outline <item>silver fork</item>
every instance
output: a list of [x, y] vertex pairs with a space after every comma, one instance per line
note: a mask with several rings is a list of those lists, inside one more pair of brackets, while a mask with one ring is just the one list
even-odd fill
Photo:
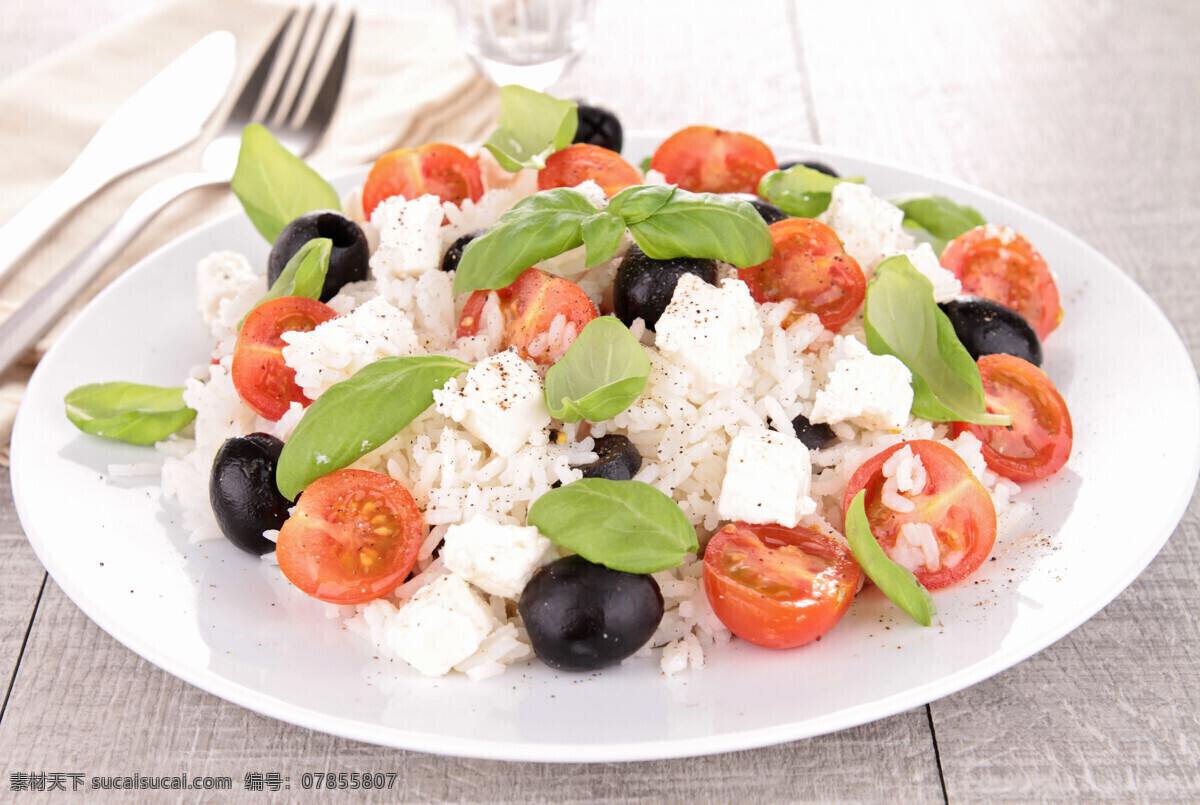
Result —
[[[351, 12], [338, 48], [322, 77], [313, 76], [335, 12], [333, 6], [324, 15], [321, 29], [306, 61], [301, 61], [307, 30], [316, 13], [311, 7], [303, 14], [302, 27], [286, 65], [280, 52], [298, 12], [291, 10], [243, 87], [224, 124], [205, 149], [201, 159], [202, 171], [168, 178], [139, 195], [117, 222], [47, 283], [0, 326], [0, 373], [14, 363], [61, 315], [64, 310], [119, 253], [162, 209], [186, 192], [200, 187], [229, 183], [236, 167], [242, 131], [247, 124], [260, 123], [268, 127], [279, 142], [301, 158], [313, 150], [331, 121], [345, 75], [355, 20]], [[302, 118], [303, 102], [313, 86], [318, 86], [312, 104]], [[282, 77], [274, 81], [269, 80], [282, 68]], [[293, 81], [293, 75], [303, 69], [302, 77]]]

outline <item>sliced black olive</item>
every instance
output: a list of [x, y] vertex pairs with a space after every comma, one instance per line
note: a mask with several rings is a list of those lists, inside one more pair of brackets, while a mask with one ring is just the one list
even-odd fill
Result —
[[480, 229], [468, 233], [455, 240], [448, 248], [444, 256], [440, 266], [441, 270], [447, 272], [456, 270], [462, 258], [463, 251], [468, 243], [477, 238], [483, 235], [486, 230]]
[[825, 423], [811, 423], [805, 415], [799, 414], [791, 422], [796, 435], [805, 446], [810, 449], [821, 449], [837, 438], [833, 430]]
[[227, 439], [216, 454], [211, 472], [209, 493], [211, 505], [222, 532], [232, 543], [243, 550], [258, 555], [275, 550], [275, 544], [263, 536], [264, 530], [281, 528], [288, 517], [288, 510], [292, 504], [277, 490], [276, 471], [283, 442], [263, 432]]
[[301, 215], [285, 226], [276, 239], [268, 258], [268, 284], [272, 286], [296, 252], [307, 242], [316, 238], [329, 238], [332, 242], [329, 265], [319, 301], [325, 302], [332, 298], [345, 284], [368, 279], [369, 249], [365, 235], [358, 225], [340, 212], [329, 210], [318, 210]]
[[669, 303], [680, 276], [686, 273], [694, 274], [710, 284], [716, 285], [718, 271], [716, 261], [709, 259], [683, 257], [666, 260], [655, 260], [649, 257], [636, 245], [631, 247], [622, 260], [615, 277], [613, 298], [615, 314], [627, 327], [637, 318], [643, 318], [648, 329], [653, 330], [664, 309]]
[[728, 193], [723, 195], [744, 201], [751, 204], [761, 216], [765, 223], [769, 225], [789, 217], [778, 206], [757, 195], [749, 193]]
[[617, 116], [607, 109], [578, 102], [578, 127], [572, 143], [585, 143], [603, 147], [618, 153], [622, 150], [623, 143], [623, 128]]
[[1012, 354], [1038, 366], [1042, 364], [1043, 353], [1039, 337], [1029, 322], [1018, 313], [1000, 304], [980, 297], [966, 296], [939, 304], [951, 322], [960, 341], [974, 360], [978, 360], [982, 355], [1000, 353]]
[[806, 160], [807, 161], [792, 160], [780, 163], [779, 170], [785, 170], [797, 165], [801, 165], [834, 178], [839, 178], [839, 174], [832, 168], [826, 164], [818, 161]]
[[569, 671], [589, 671], [618, 663], [638, 650], [651, 638], [663, 617], [664, 606], [661, 591], [651, 576], [622, 572], [589, 562], [577, 554], [556, 561], [540, 569], [527, 584], [520, 597], [518, 607], [534, 651], [542, 661], [553, 668]]
[[609, 434], [595, 439], [593, 450], [597, 455], [597, 460], [584, 465], [577, 465], [576, 469], [582, 469], [584, 478], [602, 478], [610, 480], [630, 480], [641, 468], [642, 458], [635, 446], [626, 436], [618, 434]]

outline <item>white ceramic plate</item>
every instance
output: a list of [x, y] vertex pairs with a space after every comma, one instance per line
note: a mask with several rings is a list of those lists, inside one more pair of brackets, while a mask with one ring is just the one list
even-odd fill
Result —
[[[815, 154], [846, 174], [863, 174], [877, 193], [938, 192], [977, 207], [988, 220], [1012, 225], [1037, 245], [1058, 275], [1066, 319], [1046, 344], [1045, 367], [1067, 399], [1075, 426], [1075, 447], [1068, 466], [1050, 481], [1026, 487], [1037, 516], [1023, 536], [997, 545], [995, 559], [964, 584], [937, 593], [939, 613], [933, 628], [920, 628], [871, 589], [860, 596], [843, 622], [820, 642], [796, 651], [772, 652], [737, 642], [711, 652], [706, 669], [669, 680], [647, 659], [586, 676], [557, 673], [535, 662], [479, 684], [460, 676], [432, 679], [373, 665], [316, 603], [295, 592], [280, 599], [256, 560], [224, 543], [190, 546], [152, 479], [110, 479], [108, 464], [157, 460], [155, 452], [81, 435], [64, 417], [61, 399], [75, 385], [112, 379], [176, 386], [191, 366], [208, 361], [209, 339], [195, 308], [194, 265], [216, 249], [236, 249], [263, 266], [268, 248], [243, 216], [226, 218], [196, 230], [148, 258], [100, 295], [69, 328], [42, 362], [29, 387], [13, 436], [13, 490], [22, 523], [45, 568], [86, 614], [121, 642], [166, 671], [220, 697], [287, 722], [363, 741], [434, 753], [533, 761], [605, 761], [687, 756], [754, 747], [830, 732], [888, 716], [952, 693], [1013, 665], [1070, 632], [1122, 591], [1159, 551], [1187, 507], [1200, 467], [1200, 400], [1196, 374], [1181, 340], [1151, 300], [1113, 264], [1064, 230], [1006, 201], [958, 183], [829, 151], [778, 145], [780, 159]], [[1170, 424], [1171, 438], [1148, 444], [1145, 422]], [[632, 137], [626, 153], [647, 154], [661, 138]], [[362, 179], [360, 172], [343, 178], [343, 189]]]

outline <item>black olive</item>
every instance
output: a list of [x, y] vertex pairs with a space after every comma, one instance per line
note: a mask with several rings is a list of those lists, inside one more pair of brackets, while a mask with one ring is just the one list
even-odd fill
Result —
[[463, 251], [468, 243], [477, 238], [483, 235], [486, 230], [480, 229], [468, 233], [455, 240], [448, 248], [444, 256], [440, 266], [441, 270], [446, 272], [453, 271], [457, 269], [462, 257]]
[[623, 145], [623, 128], [615, 114], [603, 108], [578, 102], [578, 127], [572, 143], [584, 143], [599, 146], [619, 153]]
[[1042, 347], [1037, 333], [1027, 320], [1018, 313], [1000, 304], [980, 297], [966, 296], [939, 305], [951, 322], [960, 341], [974, 360], [978, 360], [982, 355], [1000, 353], [1015, 355], [1039, 367], [1042, 362]]
[[806, 160], [807, 161], [792, 160], [783, 162], [779, 166], [779, 170], [785, 170], [797, 165], [801, 165], [834, 178], [839, 178], [839, 174], [832, 168], [826, 164], [818, 161]]
[[755, 194], [740, 193], [726, 193], [725, 195], [751, 204], [761, 216], [765, 223], [769, 225], [789, 217], [778, 206]]
[[288, 510], [292, 504], [277, 490], [276, 471], [283, 442], [263, 432], [227, 439], [216, 454], [211, 472], [209, 493], [211, 505], [222, 532], [233, 544], [245, 551], [259, 555], [275, 550], [275, 544], [263, 536], [264, 530], [281, 528], [288, 517]]
[[610, 480], [630, 480], [641, 468], [642, 458], [637, 449], [626, 436], [618, 434], [609, 434], [595, 439], [593, 450], [597, 455], [597, 460], [584, 465], [577, 465], [576, 469], [582, 469], [584, 478], [602, 478]]
[[542, 661], [553, 668], [569, 671], [589, 671], [618, 663], [638, 650], [651, 638], [663, 617], [664, 606], [661, 591], [651, 576], [622, 572], [589, 562], [577, 554], [544, 566], [534, 575], [521, 594], [518, 607], [534, 651]]
[[799, 414], [791, 422], [797, 438], [810, 450], [823, 448], [837, 437], [828, 424], [810, 422], [806, 416]]
[[679, 277], [686, 273], [694, 274], [710, 284], [715, 285], [717, 280], [717, 263], [710, 259], [682, 257], [665, 260], [656, 260], [649, 257], [635, 244], [625, 255], [618, 269], [614, 283], [613, 303], [616, 315], [628, 327], [638, 317], [643, 319], [648, 329], [653, 330], [665, 307], [669, 304]]
[[358, 225], [340, 212], [329, 210], [317, 210], [300, 216], [285, 226], [276, 239], [268, 258], [268, 284], [273, 285], [295, 253], [307, 242], [316, 238], [330, 238], [332, 245], [328, 270], [319, 300], [325, 302], [332, 298], [345, 284], [368, 279], [369, 249], [365, 235]]

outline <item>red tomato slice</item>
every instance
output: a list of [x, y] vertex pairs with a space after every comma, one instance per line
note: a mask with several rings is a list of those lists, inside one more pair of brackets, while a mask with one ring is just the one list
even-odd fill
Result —
[[[933, 529], [939, 554], [938, 565], [931, 570], [926, 564], [913, 570], [915, 576], [928, 590], [944, 587], [970, 575], [986, 560], [994, 544], [997, 526], [994, 506], [988, 491], [953, 450], [940, 443], [926, 440], [915, 440], [897, 444], [882, 451], [860, 466], [850, 480], [844, 499], [845, 511], [858, 491], [866, 489], [865, 507], [872, 534], [890, 557], [896, 558], [895, 547], [901, 526], [906, 523], [926, 523]], [[882, 467], [889, 457], [906, 445], [922, 460], [927, 476], [926, 486], [918, 493], [899, 493], [916, 505], [911, 513], [900, 513], [886, 506], [880, 498], [884, 482]]]
[[807, 644], [825, 634], [840, 620], [852, 602], [860, 583], [861, 571], [848, 548], [828, 536], [804, 527], [788, 528], [778, 524], [754, 525], [736, 521], [713, 534], [705, 550], [703, 571], [705, 591], [715, 614], [734, 634], [754, 644], [770, 648], [790, 648]]
[[777, 161], [771, 149], [761, 141], [748, 134], [721, 130], [707, 126], [691, 126], [675, 133], [660, 145], [651, 159], [651, 168], [662, 173], [668, 182], [693, 192], [727, 193], [732, 192], [756, 193], [759, 182], [764, 174], [777, 168]]
[[831, 228], [816, 220], [800, 218], [788, 218], [769, 225], [774, 243], [772, 257], [760, 265], [738, 270], [738, 278], [745, 282], [753, 298], [759, 303], [780, 302], [786, 299], [797, 299], [797, 306], [785, 321], [787, 327], [803, 314], [815, 312], [826, 329], [837, 331], [853, 318], [863, 304], [866, 287], [864, 274], [854, 258], [845, 252], [842, 242]]
[[284, 362], [282, 333], [292, 331], [307, 332], [338, 315], [334, 310], [321, 302], [303, 297], [279, 297], [260, 304], [247, 317], [238, 336], [232, 362], [232, 380], [240, 398], [257, 413], [276, 422], [286, 413], [291, 402], [299, 402], [306, 407], [311, 403], [296, 383], [294, 370]]
[[962, 283], [964, 293], [984, 297], [1016, 311], [1028, 321], [1043, 340], [1059, 325], [1063, 315], [1056, 284], [1043, 257], [1026, 239], [1009, 228], [986, 225], [968, 231], [948, 244], [942, 254], [940, 264], [955, 274]]
[[1073, 442], [1073, 428], [1067, 405], [1054, 384], [1042, 370], [1021, 358], [1005, 354], [982, 355], [977, 362], [983, 384], [988, 412], [1012, 415], [1013, 426], [984, 426], [960, 422], [954, 424], [955, 435], [968, 430], [982, 442], [982, 454], [988, 466], [1000, 475], [1015, 481], [1025, 481], [1048, 477], [1063, 467], [1069, 458]]
[[281, 571], [300, 590], [325, 602], [339, 604], [354, 604], [370, 601], [392, 591], [409, 576], [424, 534], [425, 522], [412, 496], [403, 484], [387, 475], [363, 470], [343, 469], [317, 479], [300, 496], [296, 509], [281, 528], [275, 550]]
[[546, 167], [538, 172], [538, 189], [543, 190], [561, 187], [574, 187], [589, 179], [595, 181], [609, 198], [627, 187], [641, 183], [642, 177], [638, 170], [614, 151], [594, 145], [578, 143], [552, 154], [546, 161]]
[[594, 305], [578, 285], [566, 279], [531, 267], [523, 272], [510, 286], [496, 291], [475, 291], [465, 304], [455, 337], [473, 336], [479, 332], [481, 315], [489, 293], [496, 293], [499, 297], [501, 311], [505, 322], [504, 347], [515, 347], [521, 357], [532, 357], [538, 364], [549, 365], [554, 362], [551, 351], [536, 349], [537, 355], [529, 351], [538, 335], [549, 332], [556, 316], [560, 313], [564, 315], [568, 324], [574, 324], [576, 336], [598, 313]]
[[399, 195], [411, 200], [426, 194], [435, 194], [444, 202], [448, 201], [460, 206], [466, 198], [477, 202], [484, 192], [479, 163], [455, 146], [439, 143], [432, 143], [414, 149], [408, 148], [391, 151], [378, 159], [369, 173], [362, 192], [363, 209], [368, 219], [380, 201]]

